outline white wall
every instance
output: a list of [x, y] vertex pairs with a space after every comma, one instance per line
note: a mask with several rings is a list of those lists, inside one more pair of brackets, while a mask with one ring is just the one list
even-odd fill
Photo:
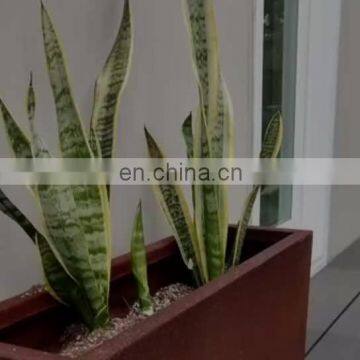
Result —
[[[359, 103], [360, 95], [360, 44], [359, 39], [360, 25], [359, 21], [360, 13], [360, 2], [357, 0], [343, 0], [340, 50], [338, 95], [337, 108], [337, 119], [335, 133], [335, 157], [360, 157], [360, 144], [359, 140], [360, 130]], [[360, 186], [339, 186], [333, 188], [331, 207], [330, 235], [329, 244], [329, 257], [333, 258], [360, 237]]]
[[[342, 0], [299, 0], [300, 8], [300, 22], [298, 64], [297, 95], [298, 99], [296, 106], [296, 128], [295, 147], [297, 156], [313, 158], [332, 157], [334, 150], [334, 130], [336, 121], [337, 77], [339, 50], [339, 42], [341, 15], [341, 6]], [[298, 215], [298, 223], [294, 225], [314, 230], [313, 263], [312, 270], [314, 274], [327, 264], [330, 229], [330, 200], [332, 189], [326, 186], [305, 186], [296, 189], [294, 200]]]
[[[180, 0], [132, 0], [135, 23], [135, 50], [131, 76], [122, 104], [119, 132], [119, 157], [145, 156], [143, 125], [147, 125], [170, 157], [183, 156], [185, 152], [180, 130], [183, 119], [197, 103], [197, 94], [191, 64], [186, 31], [184, 27]], [[19, 122], [25, 125], [24, 99], [30, 70], [34, 72], [35, 84], [38, 100], [38, 117], [39, 131], [55, 154], [57, 150], [56, 123], [54, 107], [45, 67], [40, 28], [39, 0], [0, 0], [0, 93]], [[123, 0], [47, 0], [46, 4], [52, 14], [66, 52], [75, 96], [86, 124], [90, 116], [93, 85], [111, 46], [120, 20]], [[224, 73], [231, 92], [235, 108], [238, 143], [237, 154], [244, 156], [250, 155], [251, 143], [252, 106], [253, 0], [216, 0], [222, 48]], [[15, 224], [0, 213], [0, 299], [16, 294], [41, 281], [41, 273], [37, 254], [31, 242]], [[155, 240], [170, 233], [149, 189], [127, 186], [113, 190], [114, 249], [117, 254], [128, 250], [128, 241], [135, 209], [139, 196], [144, 200], [146, 234], [149, 240]], [[6, 187], [6, 190], [27, 215], [36, 220], [37, 214], [31, 198], [23, 189]], [[232, 219], [236, 221], [241, 209], [241, 188], [232, 189]], [[0, 157], [11, 156], [1, 127], [0, 138]]]

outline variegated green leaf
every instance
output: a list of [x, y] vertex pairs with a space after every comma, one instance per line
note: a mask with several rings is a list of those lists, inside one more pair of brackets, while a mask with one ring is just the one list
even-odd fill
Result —
[[77, 298], [79, 298], [78, 293], [82, 291], [78, 285], [64, 269], [61, 264], [54, 255], [45, 237], [41, 234], [21, 211], [18, 207], [17, 208], [0, 188], [0, 210], [18, 224], [33, 241], [38, 247], [40, 254], [46, 282], [46, 287], [50, 294], [56, 298], [57, 300], [77, 307], [87, 325], [91, 326], [92, 312], [90, 312], [86, 297], [82, 293], [81, 300], [81, 307]]
[[133, 38], [131, 12], [129, 0], [125, 0], [124, 5], [123, 16], [118, 34], [114, 45], [105, 65], [102, 73], [98, 79], [96, 85], [92, 122], [100, 143], [101, 149], [101, 156], [104, 158], [112, 158], [114, 150], [114, 137], [117, 133], [117, 126], [118, 110], [122, 93], [126, 85], [130, 69], [131, 58], [133, 46]]
[[[196, 201], [196, 208], [195, 212], [196, 216], [196, 225], [203, 227], [203, 234], [206, 251], [207, 267], [209, 276], [209, 280], [215, 279], [223, 273], [224, 269], [224, 263], [225, 259], [223, 249], [223, 243], [220, 217], [218, 203], [218, 186], [204, 184], [206, 185], [195, 185], [195, 198], [199, 201]], [[203, 207], [200, 213], [198, 211], [198, 204], [202, 201]]]
[[[54, 256], [50, 248], [47, 244], [47, 240], [45, 238], [28, 219], [17, 206], [16, 207], [0, 188], [0, 210], [6, 215], [18, 224], [39, 248], [45, 273], [50, 276], [46, 276], [55, 291], [50, 291], [57, 299], [64, 302], [68, 302], [68, 293], [71, 289], [70, 282], [72, 286], [75, 284], [74, 280], [66, 273], [61, 265]], [[62, 285], [66, 282], [66, 286]]]
[[[187, 267], [195, 272], [195, 276], [203, 280], [207, 278], [206, 264], [201, 261], [196, 235], [187, 202], [184, 195], [179, 186], [168, 184], [160, 184], [153, 187], [155, 194], [166, 217], [173, 231], [184, 261]], [[145, 133], [148, 150], [150, 157], [156, 159], [162, 159], [164, 157], [159, 147], [145, 127]]]
[[[207, 267], [209, 280], [215, 279], [223, 273], [225, 264], [224, 241], [222, 237], [221, 218], [221, 214], [219, 210], [219, 185], [203, 184], [194, 186], [195, 198], [195, 221], [199, 243], [204, 244], [206, 255]], [[203, 118], [202, 113], [198, 112], [195, 141], [194, 146], [194, 154], [197, 159], [202, 156], [197, 155], [205, 148], [209, 149], [209, 137], [205, 122]], [[197, 134], [205, 134], [204, 139]]]
[[95, 130], [91, 127], [90, 130], [89, 143], [93, 153], [96, 158], [100, 157], [101, 155], [101, 150], [100, 143], [97, 137]]
[[76, 281], [66, 272], [64, 267], [58, 260], [50, 246], [47, 239], [41, 234], [36, 234], [35, 240], [40, 256], [44, 273], [45, 281], [45, 285], [48, 292], [56, 299], [60, 302], [67, 304], [71, 304], [71, 292], [74, 287], [79, 287]]
[[185, 120], [182, 127], [183, 136], [184, 138], [187, 150], [187, 156], [189, 159], [194, 157], [193, 140], [192, 118], [192, 113], [190, 113], [188, 117]]
[[39, 232], [23, 213], [21, 211], [18, 207], [14, 205], [4, 192], [0, 188], [0, 211], [1, 211], [10, 218], [17, 223], [34, 242], [36, 241], [36, 236]]
[[[37, 190], [49, 239], [49, 243], [55, 256], [73, 279], [77, 282], [80, 289], [67, 289], [72, 294], [80, 293], [84, 301], [89, 302], [92, 312], [92, 319], [91, 324], [87, 323], [89, 327], [93, 328], [104, 325], [108, 320], [108, 300], [110, 268], [110, 254], [106, 252], [109, 245], [107, 242], [108, 234], [102, 238], [98, 237], [99, 232], [107, 233], [108, 229], [104, 230], [104, 218], [109, 210], [107, 205], [102, 209], [101, 204], [95, 208], [99, 213], [95, 212], [91, 202], [93, 200], [91, 190], [97, 187], [90, 186], [86, 187], [39, 185]], [[35, 147], [36, 154], [40, 157], [47, 157], [51, 156], [36, 134], [33, 139], [39, 139]], [[80, 300], [71, 295], [71, 301], [76, 304]], [[83, 202], [79, 201], [79, 195], [83, 196]], [[78, 198], [75, 202], [75, 192]], [[84, 211], [89, 205], [87, 213]], [[106, 197], [106, 193], [100, 195]], [[98, 240], [100, 245], [96, 246]]]
[[73, 193], [78, 215], [83, 229], [84, 235], [89, 251], [89, 256], [91, 265], [100, 284], [106, 300], [107, 301], [109, 294], [110, 270], [111, 238], [110, 221], [107, 213], [109, 205], [105, 186], [72, 186], [71, 188]]
[[272, 118], [269, 123], [264, 134], [264, 138], [260, 155], [260, 158], [268, 159], [273, 158], [277, 158], [280, 152], [282, 144], [283, 136], [283, 121], [281, 113], [277, 112]]
[[[193, 117], [196, 120], [201, 113], [198, 108], [194, 113], [194, 117], [191, 112], [184, 122], [182, 128], [184, 138], [186, 145], [188, 158], [194, 158], [194, 146], [193, 121]], [[203, 270], [205, 282], [207, 282], [209, 277], [208, 273], [206, 255], [205, 244], [203, 236], [202, 231], [196, 231], [196, 247], [198, 250], [198, 255], [200, 266]], [[199, 189], [195, 190], [197, 185], [192, 185], [192, 199], [194, 211], [196, 217], [196, 197], [200, 194]], [[199, 149], [197, 149], [197, 156], [199, 156]], [[198, 227], [195, 221], [194, 228]], [[197, 195], [196, 191], [199, 193]]]
[[[235, 153], [235, 143], [234, 139], [235, 135], [235, 130], [233, 116], [233, 107], [232, 103], [231, 98], [226, 85], [223, 80], [224, 98], [225, 105], [224, 122], [224, 156], [228, 158], [233, 158]], [[220, 185], [218, 193], [219, 207], [222, 234], [221, 237], [223, 241], [223, 252], [225, 258], [226, 256], [227, 248], [229, 217], [228, 187], [225, 185]], [[231, 166], [228, 163], [227, 166]]]
[[[260, 154], [260, 158], [274, 159], [278, 157], [281, 148], [283, 136], [283, 123], [281, 113], [276, 113], [270, 121], [266, 129]], [[252, 190], [248, 196], [242, 217], [238, 225], [235, 241], [232, 253], [232, 265], [235, 266], [240, 262], [241, 252], [249, 222], [251, 218], [252, 211], [260, 186], [258, 185], [254, 185]]]
[[[74, 283], [74, 281], [65, 272], [60, 264], [53, 255], [50, 248], [48, 246], [45, 238], [35, 227], [22, 212], [18, 207], [14, 205], [4, 192], [0, 188], [0, 210], [6, 215], [18, 224], [33, 241], [36, 244], [41, 246], [39, 248], [43, 263], [43, 265], [45, 261], [45, 265], [52, 263], [51, 267], [43, 266], [46, 273], [50, 273], [50, 281], [58, 290], [51, 293], [59, 300], [66, 302], [66, 293], [70, 288], [63, 287], [60, 285], [64, 282], [62, 280], [56, 285], [56, 278], [68, 279], [66, 281]], [[57, 269], [56, 274], [51, 272], [56, 265]], [[61, 287], [62, 291], [58, 291]], [[45, 258], [42, 258], [44, 254]]]
[[[105, 186], [64, 186], [38, 185], [36, 190], [41, 206], [48, 237], [46, 238], [38, 232], [22, 213], [16, 208], [0, 189], [0, 209], [19, 224], [38, 245], [42, 260], [48, 288], [51, 293], [60, 300], [75, 307], [82, 315], [88, 326], [92, 328], [103, 325], [109, 319], [108, 304], [111, 258], [111, 236], [109, 203]], [[72, 96], [63, 54], [54, 27], [46, 10], [42, 3], [41, 9], [42, 25], [45, 51], [50, 80], [55, 102], [58, 123], [60, 144], [63, 156], [70, 158], [89, 158], [94, 156], [84, 132], [79, 114]], [[31, 158], [34, 152], [36, 158], [46, 158], [51, 156], [36, 132], [34, 124], [35, 116], [35, 95], [31, 78], [27, 100], [27, 109], [32, 137], [30, 141], [13, 118], [4, 103], [0, 100], [0, 110], [3, 115], [6, 131], [16, 157]], [[123, 24], [123, 32], [126, 27], [127, 13], [130, 17], [129, 5], [126, 1]], [[99, 154], [100, 147], [95, 135], [92, 140], [94, 152]], [[113, 64], [111, 72], [117, 72], [119, 63]], [[126, 40], [119, 35], [116, 44]], [[118, 76], [113, 73], [112, 81]], [[109, 59], [107, 65], [114, 60]], [[105, 96], [107, 101], [111, 99]]]
[[[194, 144], [192, 122], [192, 113], [190, 113], [188, 117], [185, 120], [182, 127], [183, 136], [185, 141], [187, 151], [187, 155], [188, 159], [192, 159], [194, 156], [194, 147], [193, 149]], [[192, 198], [193, 206], [195, 206], [195, 191], [194, 186], [193, 184], [191, 190], [192, 194]]]
[[21, 128], [14, 119], [4, 103], [0, 98], [0, 109], [3, 119], [8, 140], [13, 151], [15, 156], [18, 158], [32, 158], [32, 155], [30, 142], [24, 131]]
[[194, 70], [198, 81], [201, 99], [205, 117], [208, 118], [209, 113], [214, 115], [217, 111], [217, 104], [220, 78], [219, 67], [218, 41], [215, 18], [214, 8], [212, 0], [184, 0], [185, 16], [191, 42], [193, 55]]
[[139, 303], [142, 313], [148, 316], [154, 314], [153, 306], [148, 283], [147, 270], [147, 262], [143, 226], [141, 201], [138, 206], [133, 229], [131, 244], [131, 254], [132, 272], [137, 284]]
[[28, 89], [26, 105], [28, 117], [31, 126], [33, 124], [35, 117], [36, 103], [36, 99], [34, 90], [33, 85], [33, 76], [31, 72], [30, 75], [30, 80]]
[[216, 188], [217, 192], [218, 206], [219, 219], [220, 233], [220, 241], [222, 245], [223, 266], [225, 266], [225, 262], [227, 245], [228, 236], [229, 216], [229, 208], [228, 193], [228, 189], [226, 185], [217, 185]]
[[47, 290], [54, 298], [63, 303], [74, 307], [81, 315], [86, 325], [90, 328], [94, 327], [93, 320], [93, 311], [84, 291], [78, 284], [76, 281], [69, 276], [55, 256], [49, 245], [47, 240], [39, 233], [36, 238], [36, 242], [40, 255], [45, 278], [45, 286]]
[[74, 102], [66, 68], [64, 56], [55, 30], [46, 8], [42, 4], [41, 9], [42, 27], [45, 51], [49, 76], [54, 98], [57, 116], [60, 144], [63, 156], [70, 158], [91, 158], [91, 152], [87, 141], [85, 135], [78, 111]]
[[[211, 157], [215, 158], [232, 157], [234, 148], [234, 133], [232, 107], [231, 100], [221, 73], [220, 64], [219, 47], [214, 4], [213, 0], [184, 0], [186, 21], [188, 26], [192, 48], [194, 68], [198, 82], [200, 97], [200, 104], [203, 120], [208, 131], [205, 135], [204, 126], [196, 136], [201, 137], [201, 146], [196, 157]], [[227, 243], [228, 219], [228, 202], [226, 186], [216, 186], [211, 188], [212, 196], [195, 196], [202, 201], [209, 201], [208, 204], [197, 204], [197, 208], [203, 211], [211, 208], [215, 217], [214, 202], [216, 198], [219, 226], [219, 236], [217, 229], [213, 239], [218, 238], [217, 243], [221, 242], [223, 262], [224, 265]], [[208, 236], [204, 227], [204, 236]], [[218, 273], [216, 269], [214, 276]]]
[[82, 226], [83, 223], [78, 216], [78, 212], [71, 187], [65, 186], [51, 186], [39, 185], [38, 191], [46, 226], [51, 244], [58, 254], [71, 275], [75, 279], [85, 292], [90, 303], [93, 313], [93, 327], [100, 326], [107, 320], [107, 304], [100, 284], [90, 261], [90, 251], [85, 240], [85, 230]]
[[225, 97], [220, 67], [219, 46], [214, 5], [213, 0], [184, 0], [185, 16], [192, 46], [193, 59], [194, 69], [198, 82], [200, 94], [200, 102], [205, 120], [208, 130], [212, 155], [214, 158], [220, 158], [224, 156], [224, 138], [226, 115], [228, 111], [226, 107], [228, 104]]
[[[44, 219], [49, 236], [49, 245], [55, 256], [62, 266], [77, 283], [83, 296], [87, 298], [92, 310], [92, 327], [100, 326], [108, 320], [108, 313], [107, 304], [109, 276], [106, 236], [102, 237], [105, 233], [104, 214], [102, 210], [102, 199], [99, 186], [66, 186], [38, 185], [37, 191], [42, 209]], [[47, 158], [51, 156], [36, 132], [34, 123], [35, 107], [35, 96], [31, 81], [29, 86], [27, 103], [32, 139], [33, 151], [36, 157]], [[50, 285], [56, 294], [55, 285]], [[76, 289], [68, 289], [70, 293]], [[62, 298], [63, 294], [58, 296]]]
[[36, 102], [36, 98], [33, 86], [33, 79], [31, 73], [30, 80], [28, 88], [26, 102], [26, 106], [31, 135], [31, 147], [35, 158], [45, 157], [44, 158], [50, 157], [50, 155], [46, 148], [42, 142], [35, 129], [35, 120]]
[[[64, 157], [77, 158], [88, 158], [93, 156], [84, 133], [81, 121], [72, 96], [65, 65], [64, 57], [56, 33], [46, 9], [42, 5], [42, 23], [45, 49], [51, 85], [53, 90], [57, 112], [60, 142], [61, 149]], [[89, 254], [90, 263], [103, 294], [104, 298], [104, 303], [107, 303], [109, 294], [110, 268], [110, 239], [111, 235], [109, 221], [103, 211], [109, 206], [106, 194], [106, 187], [94, 186], [75, 186], [71, 187], [77, 210], [78, 217], [83, 231], [83, 237], [86, 241]]]
[[224, 156], [230, 158], [235, 158], [235, 139], [236, 131], [234, 121], [234, 113], [232, 100], [228, 88], [223, 78], [222, 81], [222, 85], [224, 93], [224, 151]]
[[[91, 124], [90, 130], [89, 141], [90, 147], [93, 153], [95, 158], [100, 158], [101, 156], [101, 146], [95, 130], [93, 126]], [[104, 201], [108, 203], [110, 202], [110, 185], [106, 185], [106, 189], [107, 197], [108, 201]], [[102, 190], [102, 188], [100, 185], [100, 190]]]
[[247, 229], [251, 218], [253, 208], [260, 186], [257, 185], [253, 187], [252, 191], [251, 191], [246, 200], [243, 213], [241, 219], [238, 224], [237, 229], [236, 238], [235, 236], [235, 241], [232, 252], [232, 264], [233, 266], [237, 265], [240, 261], [241, 254], [244, 241], [246, 234]]

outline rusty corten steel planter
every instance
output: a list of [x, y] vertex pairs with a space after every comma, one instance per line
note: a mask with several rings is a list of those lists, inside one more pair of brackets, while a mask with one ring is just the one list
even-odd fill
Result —
[[[182, 360], [186, 359], [227, 360], [304, 360], [304, 354], [311, 256], [312, 233], [308, 231], [260, 229], [251, 228], [248, 232], [244, 248], [244, 261], [235, 269], [181, 299], [172, 305], [91, 351], [81, 358], [89, 360], [117, 359], [132, 360]], [[71, 311], [55, 302], [47, 293], [43, 292], [37, 294], [12, 298], [0, 304], [0, 359], [43, 360], [65, 359], [56, 354], [59, 349], [59, 339], [68, 325], [76, 321], [76, 317]], [[153, 292], [164, 286], [177, 282], [190, 282], [191, 276], [184, 267], [173, 239], [169, 238], [148, 247], [150, 285]], [[126, 255], [116, 259], [113, 264], [113, 276], [111, 292], [111, 311], [114, 316], [124, 316], [128, 310], [127, 303], [132, 303], [137, 297], [130, 269], [130, 257]], [[234, 238], [234, 228], [230, 227], [229, 239]]]

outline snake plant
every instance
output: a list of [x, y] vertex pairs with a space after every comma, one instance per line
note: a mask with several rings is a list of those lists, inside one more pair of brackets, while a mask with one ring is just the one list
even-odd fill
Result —
[[[229, 267], [236, 266], [240, 260], [242, 246], [251, 215], [253, 206], [260, 187], [254, 186], [245, 204], [242, 217], [238, 224], [236, 237], [233, 244], [228, 243], [229, 210], [226, 185], [198, 184], [192, 186], [193, 211], [192, 213], [180, 186], [169, 183], [155, 185], [154, 190], [157, 198], [173, 231], [175, 237], [186, 265], [192, 271], [199, 285], [204, 284], [216, 278], [225, 272]], [[182, 128], [188, 157], [196, 159], [217, 158], [231, 158], [234, 154], [234, 125], [231, 99], [221, 72], [218, 38], [214, 4], [213, 0], [184, 0], [185, 17], [191, 43], [193, 64], [199, 93], [199, 103], [196, 109], [186, 118]], [[271, 120], [265, 133], [263, 146], [260, 156], [264, 158], [276, 158], [279, 153], [282, 141], [283, 128], [281, 115], [277, 112]], [[150, 158], [159, 159], [164, 158], [163, 152], [145, 127], [145, 134]]]
[[[16, 221], [37, 246], [41, 258], [47, 290], [59, 301], [72, 307], [77, 310], [85, 324], [91, 329], [103, 326], [109, 321], [109, 296], [111, 248], [110, 200], [106, 185], [38, 185], [31, 188], [36, 200], [40, 205], [44, 225], [44, 229], [37, 229], [0, 189], [0, 210], [12, 219]], [[122, 19], [116, 40], [101, 74], [96, 83], [93, 109], [90, 130], [86, 133], [72, 93], [64, 57], [56, 31], [46, 8], [41, 3], [42, 32], [49, 77], [55, 102], [60, 147], [62, 158], [108, 158], [113, 156], [117, 121], [121, 96], [127, 81], [131, 61], [133, 37], [131, 12], [129, 1], [125, 0]], [[35, 115], [36, 105], [34, 88], [31, 79], [27, 99], [27, 110], [30, 128], [30, 135], [19, 126], [2, 100], [0, 100], [0, 108], [10, 146], [17, 158], [50, 158], [51, 155], [37, 133], [35, 123]]]
[[138, 290], [138, 300], [140, 309], [143, 314], [148, 316], [153, 314], [154, 312], [152, 301], [149, 288], [147, 272], [147, 263], [145, 243], [143, 226], [141, 201], [138, 206], [135, 218], [132, 237], [131, 244], [131, 256], [132, 270], [134, 278], [135, 278]]

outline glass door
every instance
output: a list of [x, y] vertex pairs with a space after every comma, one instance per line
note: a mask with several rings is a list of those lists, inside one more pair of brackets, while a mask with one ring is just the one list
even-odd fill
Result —
[[[253, 125], [253, 145], [254, 157], [259, 154], [263, 132], [273, 113], [278, 110], [282, 112], [284, 120], [284, 144], [281, 156], [306, 158], [317, 157], [333, 157], [334, 132], [336, 120], [336, 105], [339, 37], [340, 33], [341, 2], [335, 1], [325, 8], [319, 1], [305, 0], [254, 0], [255, 10], [254, 58]], [[328, 253], [331, 188], [320, 186], [265, 186], [254, 210], [254, 224], [283, 227], [312, 229], [314, 233], [312, 270], [314, 274], [326, 264]], [[318, 136], [321, 130], [323, 136]]]
[[[296, 87], [297, 63], [298, 0], [264, 0], [263, 19], [263, 50], [262, 73], [262, 109], [261, 122], [262, 136], [271, 117], [278, 111], [282, 113], [284, 120], [284, 140], [281, 155], [284, 159], [294, 157], [295, 121]], [[294, 190], [292, 186], [263, 186], [260, 198], [259, 220], [261, 226], [281, 225], [290, 221], [293, 214], [293, 194]]]

